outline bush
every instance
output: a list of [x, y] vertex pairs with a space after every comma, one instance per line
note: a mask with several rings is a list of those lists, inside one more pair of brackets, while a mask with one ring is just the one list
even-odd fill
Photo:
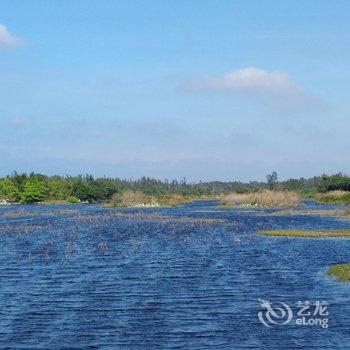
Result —
[[73, 196], [68, 196], [66, 200], [67, 200], [68, 203], [72, 204], [76, 204], [80, 202], [80, 201], [77, 197]]

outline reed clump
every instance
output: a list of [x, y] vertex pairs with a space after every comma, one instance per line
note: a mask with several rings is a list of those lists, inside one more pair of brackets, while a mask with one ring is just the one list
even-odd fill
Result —
[[123, 191], [125, 192], [115, 194], [112, 198], [110, 204], [111, 206], [116, 207], [142, 208], [146, 208], [170, 206], [176, 206], [187, 202], [191, 200], [191, 198], [178, 194], [171, 194], [155, 196], [148, 195], [140, 191]]
[[261, 207], [291, 207], [299, 205], [301, 203], [301, 199], [300, 195], [296, 192], [292, 191], [276, 190], [269, 190], [265, 189], [260, 191], [246, 194], [231, 193], [221, 198], [221, 205], [228, 206], [238, 206]]
[[159, 196], [156, 201], [162, 206], [176, 206], [184, 203], [191, 200], [188, 198], [182, 195], [178, 194], [170, 194], [166, 195]]
[[153, 196], [146, 195], [146, 194], [140, 191], [132, 191], [128, 190], [121, 193], [114, 194], [111, 200], [111, 205], [114, 207], [136, 207], [141, 206], [139, 207], [148, 206], [158, 206]]
[[336, 277], [336, 280], [340, 282], [350, 282], [350, 263], [346, 263], [348, 264], [341, 264], [335, 265], [329, 268], [327, 272], [328, 272], [329, 275]]

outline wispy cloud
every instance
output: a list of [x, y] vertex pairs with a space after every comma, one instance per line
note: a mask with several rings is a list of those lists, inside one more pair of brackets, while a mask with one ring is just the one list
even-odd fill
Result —
[[6, 26], [2, 24], [0, 24], [0, 48], [3, 47], [15, 47], [22, 43], [22, 39], [13, 35], [8, 31]]
[[214, 91], [218, 92], [244, 95], [257, 97], [266, 102], [279, 105], [292, 104], [308, 104], [320, 100], [300, 86], [287, 74], [279, 71], [268, 71], [254, 67], [248, 67], [241, 69], [237, 69], [215, 77], [208, 77], [196, 79], [186, 84], [186, 88], [193, 91]]

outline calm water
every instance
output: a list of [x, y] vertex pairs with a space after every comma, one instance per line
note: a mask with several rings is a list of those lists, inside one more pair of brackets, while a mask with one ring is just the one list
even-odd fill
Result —
[[[102, 209], [92, 206], [33, 206], [0, 208], [0, 348], [85, 349], [343, 349], [350, 349], [350, 285], [336, 283], [324, 273], [330, 264], [350, 261], [350, 239], [298, 239], [261, 237], [256, 235], [257, 230], [276, 228], [350, 228], [350, 222], [334, 218], [295, 216], [291, 217], [273, 216], [273, 210], [220, 209], [215, 202], [205, 201], [173, 209], [121, 210]], [[329, 327], [311, 326], [298, 326], [292, 321], [285, 325], [277, 325], [267, 328], [258, 320], [258, 312], [264, 310], [257, 298], [268, 300], [278, 307], [278, 302], [286, 302], [295, 313], [297, 301], [328, 301]]]

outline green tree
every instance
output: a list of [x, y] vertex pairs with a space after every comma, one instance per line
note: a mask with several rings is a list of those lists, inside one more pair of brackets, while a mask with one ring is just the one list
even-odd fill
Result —
[[70, 191], [65, 181], [62, 179], [58, 177], [53, 177], [48, 180], [47, 185], [47, 192], [48, 198], [61, 200], [65, 199], [70, 195]]
[[274, 171], [273, 170], [272, 174], [268, 174], [266, 177], [268, 186], [270, 190], [274, 190], [277, 189], [278, 181], [278, 177], [276, 172]]
[[27, 203], [33, 203], [43, 201], [45, 197], [45, 188], [43, 183], [39, 181], [34, 179], [35, 180], [30, 180], [26, 182], [24, 187], [24, 191], [22, 194], [22, 202]]
[[14, 182], [9, 179], [5, 179], [0, 181], [0, 200], [5, 200], [12, 203], [20, 200], [20, 194], [18, 189]]
[[116, 185], [104, 179], [98, 179], [93, 181], [89, 181], [88, 183], [92, 190], [93, 191], [92, 196], [94, 200], [99, 201], [103, 200], [110, 199], [114, 193], [116, 193], [118, 189]]
[[79, 200], [84, 201], [92, 202], [94, 199], [94, 192], [90, 185], [89, 184], [81, 180], [79, 180], [73, 184], [73, 187], [72, 191], [73, 195], [79, 199]]

